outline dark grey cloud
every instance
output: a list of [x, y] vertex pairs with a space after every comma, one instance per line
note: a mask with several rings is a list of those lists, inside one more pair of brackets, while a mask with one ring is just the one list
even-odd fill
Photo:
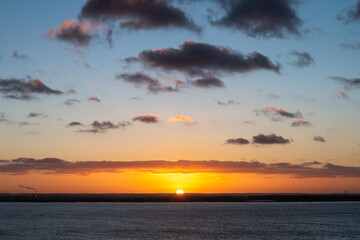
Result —
[[96, 96], [92, 96], [88, 98], [89, 101], [93, 101], [101, 103], [100, 102], [102, 101]]
[[18, 50], [14, 50], [12, 54], [13, 57], [19, 59], [29, 59], [29, 57], [27, 55], [19, 53]]
[[253, 109], [253, 112], [255, 112], [257, 116], [260, 115], [262, 115], [271, 118], [272, 121], [280, 121], [283, 117], [290, 118], [301, 118], [304, 116], [298, 111], [293, 113], [285, 110], [286, 109], [278, 109], [271, 105], [267, 106], [266, 106], [262, 109]]
[[296, 58], [296, 59], [293, 60], [292, 64], [298, 67], [305, 67], [309, 66], [314, 63], [314, 59], [313, 58], [309, 53], [305, 52], [299, 52], [295, 50], [293, 51], [292, 51], [288, 54], [290, 55]]
[[77, 99], [67, 99], [62, 103], [68, 106], [72, 106], [81, 101]]
[[294, 0], [225, 0], [217, 0], [224, 8], [226, 13], [223, 17], [217, 20], [212, 20], [210, 16], [210, 22], [214, 25], [223, 26], [236, 29], [245, 32], [248, 36], [268, 38], [272, 37], [279, 38], [283, 38], [289, 35], [299, 35], [299, 29], [303, 21], [298, 16], [295, 10], [298, 1]]
[[177, 84], [175, 88], [170, 86], [161, 84], [159, 80], [157, 78], [153, 78], [145, 74], [138, 71], [135, 73], [120, 73], [116, 74], [115, 79], [121, 80], [119, 79], [121, 79], [125, 82], [127, 82], [139, 87], [145, 85], [150, 93], [152, 93], [156, 94], [162, 92], [175, 92], [180, 90], [178, 90], [178, 86]]
[[58, 28], [54, 29], [50, 29], [47, 35], [48, 38], [69, 43], [74, 45], [83, 47], [84, 46], [88, 46], [91, 40], [98, 37], [98, 29], [102, 28], [102, 24], [95, 25], [90, 22], [80, 22], [76, 19], [70, 19], [72, 20], [67, 20], [62, 23]]
[[27, 117], [28, 118], [46, 118], [49, 117], [45, 114], [37, 112], [30, 112]]
[[253, 143], [256, 144], [289, 144], [291, 140], [283, 138], [282, 136], [278, 136], [275, 134], [270, 134], [266, 135], [262, 134], [260, 134], [256, 136], [253, 136]]
[[[257, 70], [270, 70], [278, 73], [280, 68], [278, 63], [274, 63], [267, 57], [257, 52], [253, 52], [247, 55], [241, 53], [228, 48], [219, 47], [204, 43], [196, 43], [193, 41], [188, 41], [180, 45], [178, 49], [172, 48], [165, 48], [154, 50], [144, 50], [139, 53], [137, 60], [149, 66], [161, 68], [165, 70], [171, 70], [181, 71], [193, 76], [196, 75], [201, 76], [212, 75], [212, 73], [242, 73]], [[132, 63], [135, 59], [131, 58]]]
[[195, 80], [191, 80], [190, 83], [195, 86], [202, 88], [223, 88], [225, 85], [223, 81], [218, 78], [214, 76], [204, 76], [206, 77], [202, 77]]
[[343, 21], [341, 22], [348, 23], [358, 21], [360, 20], [360, 1], [357, 1], [356, 5], [355, 5], [350, 9], [347, 11], [345, 15], [340, 14], [337, 16], [338, 20]]
[[292, 128], [293, 127], [306, 126], [311, 126], [311, 123], [308, 121], [302, 119], [298, 119], [294, 121], [291, 123]]
[[226, 140], [226, 144], [242, 145], [246, 145], [250, 143], [247, 139], [241, 138], [237, 138], [235, 139], [228, 139]]
[[108, 130], [115, 129], [124, 128], [129, 126], [132, 125], [131, 122], [127, 121], [123, 121], [118, 123], [114, 123], [110, 121], [93, 121], [93, 122], [90, 126], [92, 127], [89, 129], [79, 130], [79, 132], [86, 133], [104, 133]]
[[326, 141], [323, 137], [319, 136], [314, 136], [313, 139], [314, 141], [319, 142], [325, 143]]
[[85, 18], [97, 21], [107, 22], [111, 20], [119, 22], [121, 27], [134, 30], [145, 29], [174, 28], [183, 28], [199, 32], [200, 28], [188, 17], [184, 11], [176, 7], [169, 4], [169, 1], [157, 0], [129, 0], [125, 1], [111, 0], [88, 0], [83, 6], [79, 15], [79, 18]]
[[31, 100], [36, 99], [35, 95], [60, 95], [64, 93], [61, 91], [52, 89], [45, 85], [43, 81], [39, 79], [35, 79], [26, 81], [13, 78], [7, 79], [0, 78], [0, 93], [2, 93], [5, 98], [8, 98], [22, 100]]
[[360, 88], [360, 78], [355, 78], [351, 79], [338, 76], [335, 76], [330, 78], [342, 84], [348, 90], [350, 90], [356, 88]]
[[191, 161], [187, 160], [169, 161], [164, 160], [140, 161], [79, 161], [75, 162], [54, 158], [35, 159], [33, 158], [19, 158], [12, 160], [10, 164], [7, 160], [2, 160], [0, 166], [0, 173], [5, 174], [27, 174], [35, 172], [45, 174], [87, 174], [104, 172], [119, 173], [130, 171], [157, 173], [239, 173], [262, 174], [268, 175], [275, 174], [288, 175], [300, 178], [309, 178], [320, 177], [324, 178], [347, 177], [351, 177], [360, 178], [360, 167], [336, 165], [328, 163], [310, 164], [294, 164], [285, 162], [275, 163], [264, 163], [256, 161], [229, 161], [207, 160]]
[[84, 126], [81, 122], [73, 121], [74, 122], [70, 122], [67, 126], [69, 127]]
[[159, 120], [157, 115], [155, 114], [145, 114], [143, 115], [139, 115], [135, 116], [132, 120], [134, 121], [138, 121], [146, 123], [157, 123]]

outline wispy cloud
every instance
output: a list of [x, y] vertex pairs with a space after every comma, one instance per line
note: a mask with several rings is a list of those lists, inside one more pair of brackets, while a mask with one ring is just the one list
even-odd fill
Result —
[[144, 161], [83, 161], [73, 162], [55, 158], [33, 159], [35, 158], [19, 158], [12, 160], [10, 163], [3, 159], [0, 163], [0, 173], [12, 175], [27, 174], [34, 172], [45, 174], [87, 174], [103, 172], [120, 173], [129, 171], [136, 172], [148, 172], [156, 174], [170, 173], [247, 173], [269, 175], [288, 175], [300, 178], [311, 178], [315, 177], [319, 178], [350, 177], [360, 178], [360, 167], [345, 166], [326, 163], [313, 162], [310, 164], [306, 163], [300, 164], [294, 164], [285, 162], [271, 163], [264, 163], [256, 161], [227, 161], [209, 160], [191, 161], [187, 160], [169, 161], [164, 160]]
[[190, 116], [181, 116], [177, 115], [179, 116], [174, 116], [169, 118], [168, 121], [170, 122], [174, 122], [179, 121], [177, 122], [182, 122], [189, 126], [196, 125], [197, 122], [193, 120], [192, 120]]
[[135, 121], [139, 121], [145, 123], [158, 123], [159, 121], [158, 116], [156, 114], [152, 114], [148, 113], [149, 114], [138, 115], [136, 116], [131, 120]]

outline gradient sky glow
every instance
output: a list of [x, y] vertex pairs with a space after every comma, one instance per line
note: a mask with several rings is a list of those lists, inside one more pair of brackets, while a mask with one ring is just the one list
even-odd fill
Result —
[[0, 192], [25, 192], [18, 185], [36, 187], [41, 192], [117, 193], [130, 192], [175, 192], [178, 188], [188, 192], [345, 192], [360, 192], [360, 67], [360, 1], [272, 0], [201, 0], [197, 1], [179, 0], [134, 0], [126, 1], [104, 0], [50, 1], [5, 0], [0, 2], [0, 150]]

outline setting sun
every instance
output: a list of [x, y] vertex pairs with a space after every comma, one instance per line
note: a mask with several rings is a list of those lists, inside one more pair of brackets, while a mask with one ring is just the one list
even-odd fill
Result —
[[176, 192], [176, 194], [180, 195], [184, 194], [184, 191], [182, 189], [178, 189]]

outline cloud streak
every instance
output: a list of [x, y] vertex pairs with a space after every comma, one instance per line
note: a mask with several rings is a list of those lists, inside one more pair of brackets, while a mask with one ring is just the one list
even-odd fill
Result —
[[31, 100], [36, 99], [35, 95], [60, 95], [64, 93], [61, 91], [52, 89], [45, 85], [43, 81], [39, 79], [36, 79], [25, 81], [13, 78], [8, 79], [4, 79], [0, 78], [0, 91], [4, 96], [6, 98], [21, 100]]
[[303, 117], [300, 111], [292, 113], [284, 109], [278, 109], [271, 105], [268, 106], [266, 106], [262, 109], [253, 109], [253, 112], [255, 112], [257, 116], [258, 115], [262, 115], [271, 118], [272, 121], [280, 121], [283, 117], [288, 118], [301, 118]]
[[169, 118], [168, 121], [171, 122], [183, 122], [184, 124], [190, 126], [195, 125], [198, 123], [194, 120], [192, 120], [190, 116], [181, 116], [177, 115], [179, 116], [174, 116]]
[[156, 114], [152, 114], [148, 113], [149, 114], [139, 115], [135, 116], [132, 120], [133, 121], [137, 121], [145, 123], [158, 123], [159, 121], [158, 116]]
[[285, 145], [283, 144], [288, 144], [290, 143], [290, 139], [286, 139], [281, 136], [275, 135], [277, 134], [271, 133], [273, 134], [263, 135], [265, 134], [260, 134], [256, 136], [253, 136], [253, 142], [254, 144], [271, 145], [276, 144], [280, 144]]
[[169, 161], [162, 160], [144, 161], [81, 161], [75, 162], [54, 158], [35, 159], [33, 158], [17, 158], [8, 163], [3, 160], [0, 165], [0, 173], [5, 174], [17, 175], [22, 174], [27, 174], [35, 172], [45, 174], [83, 174], [83, 175], [102, 172], [119, 173], [130, 171], [143, 172], [147, 172], [156, 174], [167, 173], [248, 173], [268, 175], [290, 175], [299, 178], [308, 178], [319, 177], [324, 178], [349, 177], [360, 178], [360, 167], [336, 165], [328, 163], [304, 164], [295, 164], [283, 162], [279, 163], [263, 163], [256, 161], [227, 161], [209, 160], [191, 161], [187, 160]]

